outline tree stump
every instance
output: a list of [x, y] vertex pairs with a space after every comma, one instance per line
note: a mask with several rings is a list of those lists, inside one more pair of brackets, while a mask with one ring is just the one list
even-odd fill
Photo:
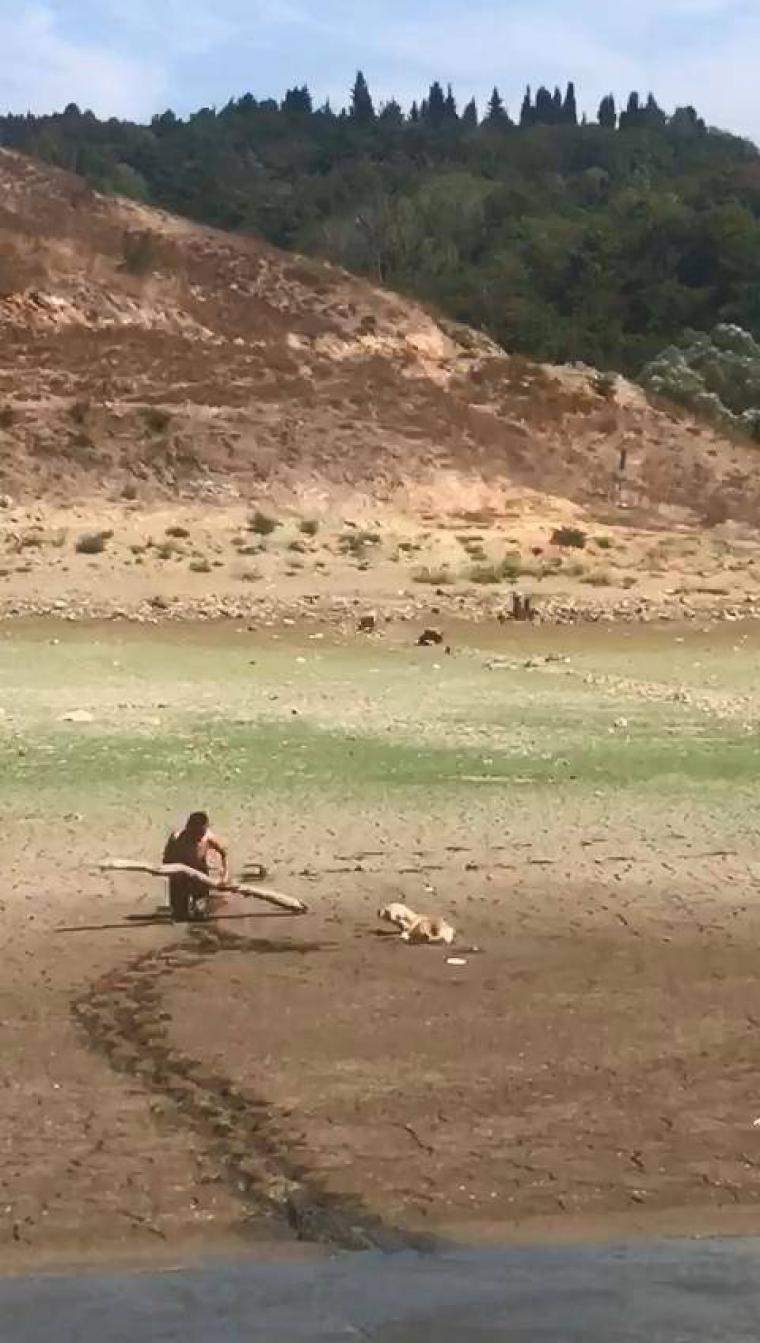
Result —
[[533, 598], [529, 595], [516, 592], [512, 596], [512, 616], [515, 621], [520, 622], [529, 622], [533, 620], [534, 616]]

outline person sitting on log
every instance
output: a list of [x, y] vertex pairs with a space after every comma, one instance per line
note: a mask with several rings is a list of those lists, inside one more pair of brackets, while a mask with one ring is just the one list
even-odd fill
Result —
[[[172, 833], [164, 847], [163, 864], [180, 864], [209, 876], [208, 854], [213, 851], [221, 861], [220, 885], [225, 885], [229, 880], [229, 866], [227, 849], [211, 831], [209, 816], [204, 812], [197, 812], [190, 815], [183, 829]], [[173, 919], [178, 922], [187, 922], [205, 915], [211, 893], [207, 884], [194, 881], [189, 875], [177, 874], [169, 878], [169, 901]]]

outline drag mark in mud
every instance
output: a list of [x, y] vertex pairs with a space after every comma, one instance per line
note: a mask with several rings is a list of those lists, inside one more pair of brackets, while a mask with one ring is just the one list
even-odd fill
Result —
[[319, 948], [319, 944], [278, 939], [249, 939], [212, 926], [193, 929], [184, 942], [148, 953], [102, 977], [73, 1004], [72, 1011], [92, 1047], [106, 1056], [112, 1068], [135, 1077], [147, 1089], [169, 1099], [184, 1122], [192, 1126], [208, 1155], [217, 1161], [229, 1185], [245, 1207], [248, 1221], [266, 1219], [288, 1227], [296, 1239], [347, 1249], [381, 1248], [390, 1250], [418, 1246], [420, 1241], [384, 1224], [358, 1200], [329, 1193], [288, 1150], [288, 1120], [265, 1099], [210, 1071], [207, 1065], [172, 1047], [161, 989], [167, 977], [197, 965], [204, 957], [225, 951], [243, 954], [306, 954]]

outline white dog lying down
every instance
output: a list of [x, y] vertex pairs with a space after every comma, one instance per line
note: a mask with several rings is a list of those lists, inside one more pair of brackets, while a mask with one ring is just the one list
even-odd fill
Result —
[[377, 910], [380, 921], [390, 923], [400, 931], [401, 940], [413, 944], [440, 944], [451, 945], [455, 937], [455, 929], [443, 919], [437, 916], [430, 917], [421, 915], [399, 903], [394, 903]]

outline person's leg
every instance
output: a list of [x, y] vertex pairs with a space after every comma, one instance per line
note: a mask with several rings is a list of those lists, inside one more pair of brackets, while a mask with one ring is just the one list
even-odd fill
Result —
[[189, 918], [193, 921], [204, 921], [210, 917], [210, 890], [203, 883], [189, 881]]
[[193, 898], [191, 884], [187, 878], [179, 876], [170, 878], [169, 887], [169, 900], [173, 922], [187, 923], [192, 916]]

